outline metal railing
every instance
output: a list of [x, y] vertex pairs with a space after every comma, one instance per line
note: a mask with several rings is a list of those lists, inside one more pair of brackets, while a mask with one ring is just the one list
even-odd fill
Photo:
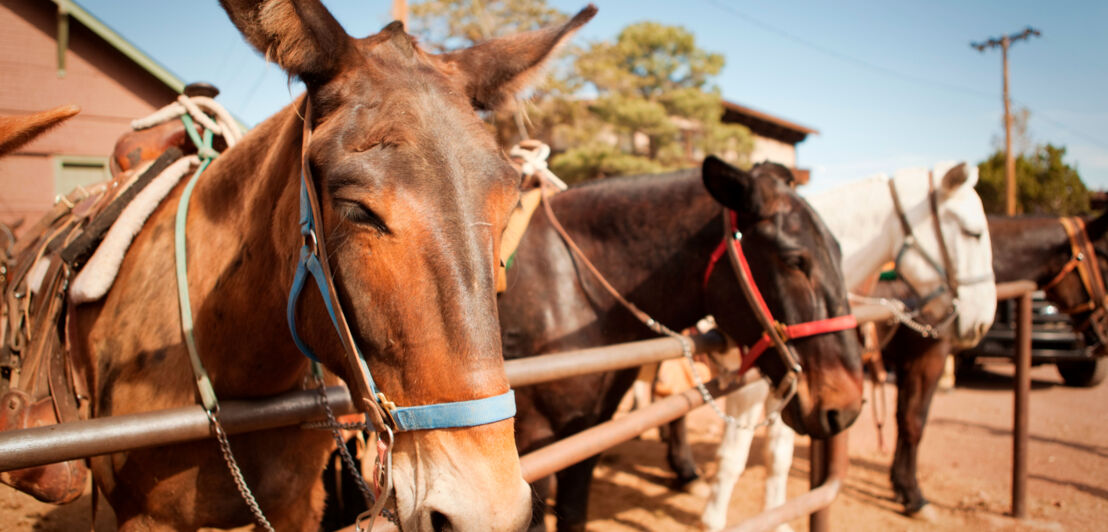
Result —
[[[78, 458], [205, 439], [213, 436], [204, 408], [197, 405], [153, 412], [94, 419], [43, 427], [0, 432], [0, 472]], [[521, 457], [521, 466], [525, 480], [534, 481], [628, 440], [649, 429], [671, 421], [704, 404], [703, 397], [694, 389], [669, 397], [637, 411], [592, 428]], [[634, 367], [683, 356], [680, 342], [669, 337], [539, 356], [505, 362], [505, 367], [511, 386], [519, 387], [581, 375]], [[745, 532], [768, 530], [809, 513], [811, 531], [828, 531], [830, 520], [829, 508], [843, 483], [849, 458], [846, 432], [826, 441], [811, 441], [811, 491], [729, 529]], [[1016, 409], [1013, 478], [1013, 514], [1020, 518], [1025, 513], [1028, 371], [1030, 363], [1030, 293], [1036, 286], [1027, 281], [997, 285], [998, 299], [1020, 298], [1017, 331]], [[317, 391], [308, 389], [260, 401], [222, 401], [221, 418], [228, 433], [233, 434], [284, 427], [326, 418]], [[355, 413], [347, 388], [338, 385], [327, 389], [330, 406], [336, 414]], [[726, 341], [716, 332], [692, 336], [696, 353], [720, 352], [726, 348]], [[858, 305], [853, 310], [859, 322], [888, 320], [893, 314], [882, 306]], [[714, 379], [707, 384], [715, 398], [734, 391], [751, 381], [751, 377], [726, 380]]]
[[[213, 437], [207, 415], [200, 405], [92, 419], [46, 426], [0, 432], [0, 471], [4, 471], [123, 451], [195, 441]], [[682, 356], [681, 342], [671, 338], [659, 338], [599, 348], [592, 348], [509, 361], [504, 364], [511, 386], [518, 387], [569, 377], [632, 367]], [[326, 419], [317, 390], [303, 390], [263, 400], [221, 402], [221, 420], [228, 435], [296, 425]], [[328, 402], [336, 415], [356, 413], [348, 391], [343, 385], [327, 388]], [[726, 349], [726, 340], [717, 331], [691, 337], [695, 353], [721, 352]]]

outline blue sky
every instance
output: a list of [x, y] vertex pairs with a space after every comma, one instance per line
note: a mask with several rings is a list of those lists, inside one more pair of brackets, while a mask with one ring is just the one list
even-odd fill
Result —
[[[598, 0], [599, 14], [576, 37], [578, 43], [615, 37], [622, 27], [645, 19], [682, 26], [694, 32], [701, 48], [726, 55], [727, 65], [716, 81], [726, 98], [820, 130], [799, 146], [799, 166], [812, 169], [812, 189], [821, 189], [878, 172], [891, 172], [905, 166], [927, 166], [941, 159], [981, 161], [992, 151], [992, 140], [1002, 132], [1001, 61], [999, 50], [977, 52], [968, 43], [1034, 26], [1044, 35], [1013, 45], [1010, 52], [1012, 97], [1016, 105], [1031, 109], [1030, 131], [1033, 141], [1067, 146], [1067, 162], [1076, 166], [1089, 187], [1108, 190], [1108, 53], [1108, 1], [939, 1], [918, 2], [860, 1]], [[266, 64], [240, 37], [214, 0], [123, 2], [116, 0], [77, 0], [84, 7], [186, 81], [207, 80], [222, 88], [221, 101], [251, 126], [289, 102], [298, 90], [276, 66]], [[390, 0], [330, 0], [324, 2], [353, 36], [363, 36], [377, 31], [389, 21]], [[570, 13], [586, 5], [584, 1], [549, 0], [552, 5]]]

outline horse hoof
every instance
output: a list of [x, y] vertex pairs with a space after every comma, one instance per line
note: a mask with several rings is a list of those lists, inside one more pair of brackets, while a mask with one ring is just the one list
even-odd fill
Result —
[[906, 515], [916, 520], [928, 523], [934, 523], [938, 521], [938, 514], [934, 507], [930, 503], [926, 503], [914, 511], [905, 511]]
[[680, 486], [681, 491], [699, 498], [705, 498], [705, 499], [711, 495], [711, 488], [707, 482], [703, 479], [698, 477]]

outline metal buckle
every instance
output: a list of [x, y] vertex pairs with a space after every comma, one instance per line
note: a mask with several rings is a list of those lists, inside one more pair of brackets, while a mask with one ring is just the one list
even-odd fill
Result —
[[377, 403], [380, 407], [383, 413], [383, 417], [387, 424], [398, 429], [398, 425], [392, 415], [392, 412], [397, 409], [397, 405], [393, 402], [388, 400], [386, 396], [382, 393], [378, 391], [377, 395]]
[[773, 323], [773, 327], [778, 335], [782, 340], [783, 342], [787, 342], [791, 340], [788, 333], [788, 325], [781, 322], [775, 320]]
[[316, 235], [314, 229], [309, 229], [308, 231], [302, 234], [304, 240], [303, 243], [304, 247], [308, 249], [310, 255], [317, 255], [318, 251], [318, 240]]

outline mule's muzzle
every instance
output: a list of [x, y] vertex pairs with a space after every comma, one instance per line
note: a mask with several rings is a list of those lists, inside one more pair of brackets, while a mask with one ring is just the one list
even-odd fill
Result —
[[828, 438], [837, 434], [850, 427], [860, 414], [862, 408], [841, 408], [837, 409], [820, 409], [818, 416], [819, 426], [823, 434], [811, 434], [811, 437]]

